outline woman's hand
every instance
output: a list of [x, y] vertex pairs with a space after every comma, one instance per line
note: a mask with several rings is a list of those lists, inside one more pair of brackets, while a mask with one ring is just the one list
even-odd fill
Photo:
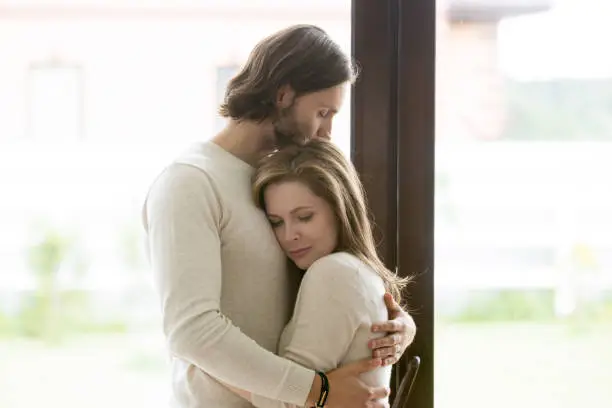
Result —
[[389, 314], [389, 321], [376, 323], [372, 325], [372, 332], [387, 332], [386, 336], [379, 339], [371, 340], [368, 345], [372, 351], [372, 358], [382, 358], [384, 365], [391, 365], [396, 363], [401, 357], [409, 345], [413, 342], [416, 332], [416, 326], [412, 317], [405, 311], [398, 304], [389, 293], [386, 293], [384, 298]]

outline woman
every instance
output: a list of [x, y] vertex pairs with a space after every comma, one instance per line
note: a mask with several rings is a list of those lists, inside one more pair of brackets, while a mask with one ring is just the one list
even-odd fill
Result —
[[[266, 157], [256, 169], [253, 178], [253, 193], [258, 206], [265, 211], [280, 245], [289, 258], [304, 274], [292, 318], [284, 330], [279, 343], [279, 355], [311, 368], [325, 372], [354, 361], [369, 357], [371, 353], [367, 346], [370, 340], [381, 335], [373, 333], [370, 328], [373, 322], [387, 320], [387, 310], [382, 296], [389, 291], [399, 302], [402, 289], [409, 280], [400, 278], [386, 268], [377, 255], [363, 189], [355, 168], [336, 146], [324, 140], [312, 140], [301, 146], [288, 146]], [[391, 367], [385, 366], [362, 375], [362, 380], [372, 386], [389, 386]], [[284, 406], [279, 402], [234, 390], [258, 407]]]

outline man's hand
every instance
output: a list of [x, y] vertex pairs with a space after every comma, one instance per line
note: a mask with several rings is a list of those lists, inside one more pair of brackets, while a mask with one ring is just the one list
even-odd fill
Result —
[[380, 359], [366, 359], [345, 365], [326, 373], [329, 381], [329, 393], [325, 407], [334, 408], [388, 408], [385, 398], [389, 395], [390, 391], [387, 387], [371, 387], [367, 385], [359, 379], [360, 374], [373, 370], [381, 366], [382, 362]]
[[382, 338], [370, 341], [369, 346], [373, 351], [372, 356], [375, 358], [381, 358], [384, 365], [390, 365], [396, 363], [401, 357], [409, 345], [413, 342], [416, 332], [416, 326], [412, 317], [405, 311], [398, 304], [389, 293], [386, 293], [384, 298], [389, 314], [389, 321], [376, 323], [372, 325], [372, 332], [387, 332], [386, 336]]

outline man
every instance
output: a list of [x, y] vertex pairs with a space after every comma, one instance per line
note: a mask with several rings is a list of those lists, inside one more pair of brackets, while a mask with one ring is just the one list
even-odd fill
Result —
[[[250, 178], [255, 162], [268, 152], [297, 138], [330, 137], [333, 119], [343, 103], [346, 88], [354, 81], [356, 73], [350, 60], [323, 30], [313, 26], [301, 25], [283, 30], [261, 41], [254, 49], [244, 67], [229, 83], [220, 114], [229, 119], [226, 127], [210, 141], [196, 146], [165, 169], [152, 185], [143, 210], [144, 225], [147, 232], [149, 254], [162, 306], [164, 331], [172, 358], [173, 390], [176, 407], [250, 407], [249, 403], [232, 393], [220, 383], [265, 397], [300, 406], [312, 406], [320, 398], [322, 378], [312, 370], [274, 355], [280, 334], [290, 317], [299, 283], [299, 274], [287, 272], [287, 260], [279, 247], [263, 213], [256, 208], [251, 196]], [[387, 299], [391, 320], [374, 326], [389, 335], [370, 344], [374, 359], [353, 364], [329, 372], [328, 407], [383, 406], [377, 400], [387, 395], [387, 389], [371, 389], [359, 380], [359, 374], [375, 368], [379, 364], [393, 364], [413, 340], [415, 329], [413, 320], [391, 299]], [[320, 333], [331, 337], [335, 333]]]

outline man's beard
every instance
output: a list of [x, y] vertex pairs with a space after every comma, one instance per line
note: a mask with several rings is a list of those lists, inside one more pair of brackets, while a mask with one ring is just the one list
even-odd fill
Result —
[[300, 128], [300, 124], [295, 119], [293, 104], [292, 106], [279, 110], [277, 118], [273, 124], [274, 133], [276, 148], [280, 149], [281, 148], [290, 145], [302, 145], [306, 143], [310, 136]]

